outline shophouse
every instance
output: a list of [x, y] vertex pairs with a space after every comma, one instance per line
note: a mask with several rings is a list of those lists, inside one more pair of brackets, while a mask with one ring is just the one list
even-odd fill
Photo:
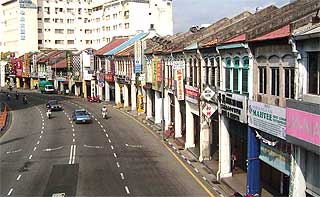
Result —
[[[94, 50], [92, 49], [88, 49], [84, 50], [79, 53], [80, 59], [80, 66], [82, 74], [82, 94], [84, 98], [87, 98], [89, 96], [93, 96], [95, 88], [94, 89], [95, 86], [91, 86], [91, 85], [95, 79], [94, 62]], [[92, 92], [92, 87], [93, 87], [93, 91]]]

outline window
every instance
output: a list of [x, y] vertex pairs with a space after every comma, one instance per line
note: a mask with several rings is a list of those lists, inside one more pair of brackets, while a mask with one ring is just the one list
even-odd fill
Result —
[[74, 44], [74, 40], [69, 40], [68, 39], [67, 44]]
[[55, 34], [63, 34], [64, 32], [64, 30], [62, 29], [55, 29]]
[[294, 96], [294, 68], [286, 68], [284, 69], [285, 79], [285, 85], [284, 90], [285, 88], [284, 93], [286, 94], [284, 94], [286, 98], [292, 98], [293, 100]]
[[271, 95], [278, 96], [279, 96], [279, 76], [280, 76], [279, 72], [279, 68], [277, 68], [273, 67], [272, 69], [271, 67]]
[[74, 23], [74, 19], [67, 19], [67, 23], [69, 24], [73, 24]]
[[197, 63], [197, 59], [194, 59], [193, 63], [195, 64], [193, 64], [194, 70], [193, 68], [194, 74], [193, 86], [196, 86], [197, 84], [197, 73], [198, 75], [197, 70], [198, 72]]
[[68, 29], [67, 32], [67, 34], [74, 34], [74, 29]]
[[47, 23], [49, 23], [50, 22], [50, 18], [44, 18], [44, 22]]
[[267, 76], [266, 67], [260, 67], [258, 68], [259, 70], [259, 93], [266, 94], [267, 80]]
[[38, 44], [42, 44], [42, 40], [38, 40]]
[[233, 77], [233, 91], [234, 91], [239, 93], [239, 64], [240, 62], [238, 57], [236, 57], [234, 58]]
[[64, 44], [64, 41], [62, 40], [55, 40], [55, 44]]
[[225, 87], [228, 92], [229, 89], [229, 91], [231, 90], [230, 83], [230, 75], [231, 67], [230, 69], [231, 65], [231, 58], [227, 58], [226, 61], [225, 79], [226, 79], [225, 83]]
[[107, 15], [106, 18], [106, 20], [109, 20], [110, 19], [110, 15]]
[[125, 29], [129, 29], [129, 23], [125, 23]]
[[117, 14], [113, 14], [113, 19], [117, 19]]
[[44, 12], [48, 14], [50, 14], [50, 8], [48, 7], [44, 7]]
[[242, 93], [244, 94], [248, 93], [248, 81], [249, 65], [249, 59], [248, 57], [244, 57], [243, 60], [242, 76]]
[[38, 18], [38, 22], [41, 22], [42, 20], [42, 18]]
[[42, 29], [38, 29], [38, 33], [42, 33], [43, 32]]
[[129, 11], [125, 11], [124, 14], [125, 19], [129, 18]]
[[192, 59], [190, 59], [189, 62], [189, 73], [190, 77], [189, 75], [189, 81], [188, 85], [192, 85], [193, 81], [193, 72]]
[[318, 52], [311, 52], [309, 53], [308, 54], [308, 93], [312, 94], [316, 94], [319, 95], [320, 93], [320, 53]]
[[117, 25], [114, 25], [113, 28], [113, 30], [117, 30]]

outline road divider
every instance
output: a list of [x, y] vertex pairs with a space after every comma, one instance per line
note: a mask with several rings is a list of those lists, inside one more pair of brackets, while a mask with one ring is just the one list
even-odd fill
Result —
[[77, 145], [71, 145], [70, 149], [69, 164], [74, 164], [75, 160], [76, 146]]

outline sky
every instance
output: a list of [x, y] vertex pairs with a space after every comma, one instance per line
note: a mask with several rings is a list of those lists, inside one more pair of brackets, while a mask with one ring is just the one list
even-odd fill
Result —
[[196, 25], [207, 24], [211, 24], [225, 17], [231, 18], [239, 14], [244, 11], [249, 11], [252, 13], [254, 13], [257, 7], [265, 8], [266, 7], [273, 4], [279, 7], [288, 4], [291, 0], [173, 0], [173, 11], [174, 29], [174, 33], [183, 32], [188, 31], [191, 26]]

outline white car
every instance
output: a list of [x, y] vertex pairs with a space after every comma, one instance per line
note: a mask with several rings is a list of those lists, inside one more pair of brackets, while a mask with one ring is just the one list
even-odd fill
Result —
[[55, 90], [53, 85], [45, 85], [44, 92], [47, 93], [55, 93]]

